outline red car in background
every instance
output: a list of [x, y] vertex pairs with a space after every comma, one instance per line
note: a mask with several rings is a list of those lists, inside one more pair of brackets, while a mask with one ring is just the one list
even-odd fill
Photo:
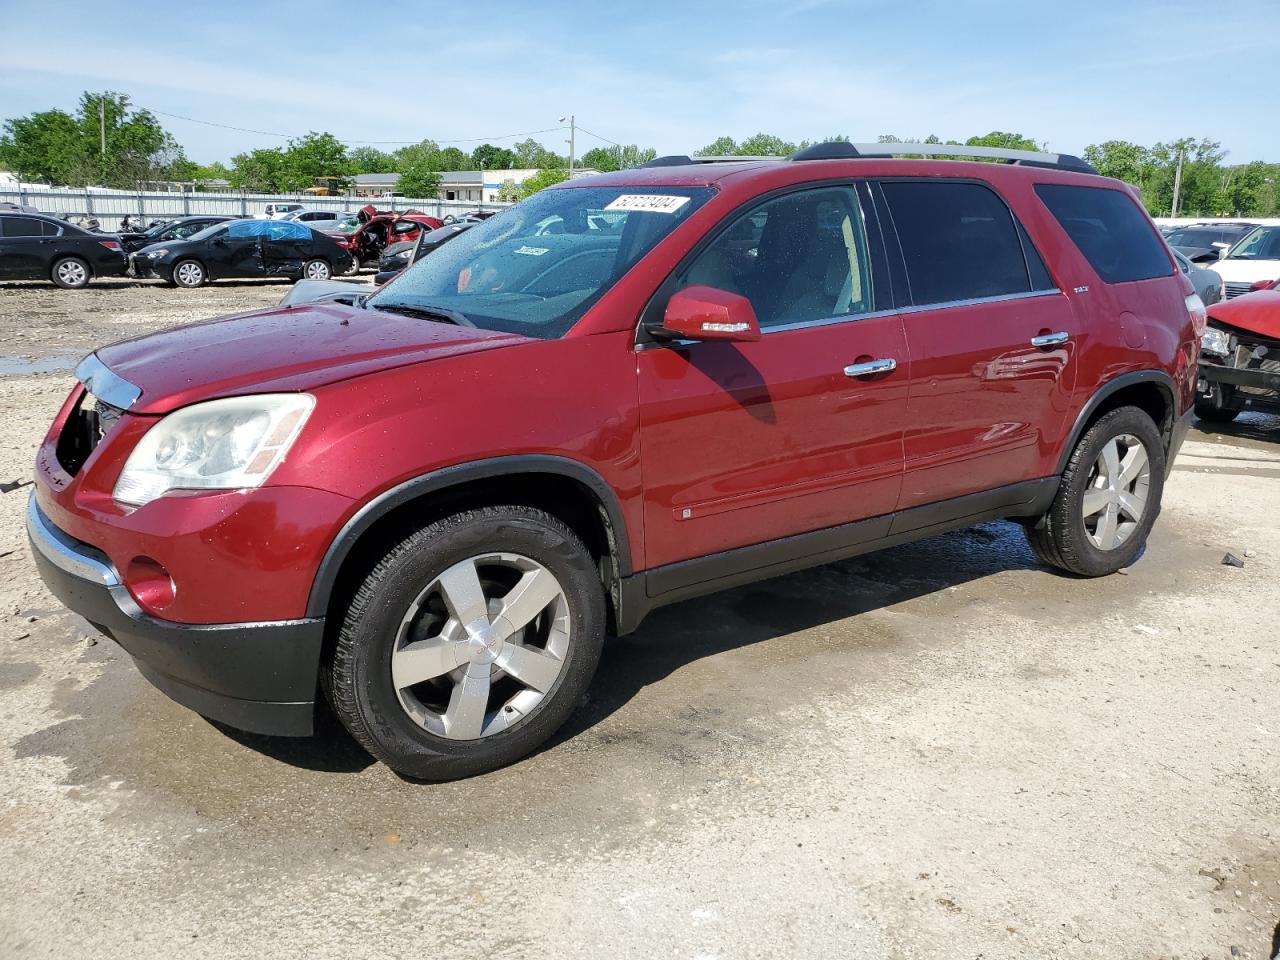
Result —
[[1224, 423], [1233, 420], [1246, 409], [1280, 412], [1280, 288], [1280, 281], [1256, 283], [1254, 292], [1210, 306], [1208, 313], [1208, 327], [1202, 337], [1198, 389], [1195, 411], [1202, 421]]
[[352, 272], [357, 272], [363, 265], [376, 264], [383, 250], [391, 243], [403, 241], [414, 241], [424, 229], [428, 231], [444, 226], [444, 221], [439, 218], [416, 212], [401, 213], [378, 211], [373, 205], [366, 205], [354, 217], [340, 223], [334, 229], [324, 231], [331, 236], [351, 255], [353, 262]]

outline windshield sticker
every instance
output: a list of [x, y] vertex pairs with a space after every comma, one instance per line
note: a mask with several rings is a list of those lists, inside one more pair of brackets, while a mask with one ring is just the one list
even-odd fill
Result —
[[603, 209], [609, 211], [625, 211], [648, 212], [667, 214], [673, 214], [690, 201], [688, 196], [660, 195], [621, 195], [607, 205]]
[[525, 245], [518, 248], [513, 252], [520, 254], [534, 256], [540, 256], [549, 252], [549, 248], [535, 247]]

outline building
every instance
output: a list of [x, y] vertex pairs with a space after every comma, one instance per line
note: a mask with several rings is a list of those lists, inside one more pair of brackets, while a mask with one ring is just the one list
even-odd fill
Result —
[[[535, 169], [499, 169], [480, 171], [446, 171], [440, 173], [441, 182], [436, 199], [447, 201], [462, 201], [491, 203], [499, 201], [499, 192], [506, 183], [517, 187], [539, 171]], [[400, 175], [396, 173], [381, 174], [357, 174], [354, 179], [354, 191], [358, 196], [375, 197], [392, 194], [399, 195], [397, 187]], [[592, 169], [575, 169], [574, 179], [599, 172]]]

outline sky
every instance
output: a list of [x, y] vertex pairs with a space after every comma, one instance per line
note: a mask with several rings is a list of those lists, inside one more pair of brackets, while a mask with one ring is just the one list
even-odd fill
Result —
[[53, 0], [0, 0], [4, 52], [0, 75], [0, 118], [56, 107], [72, 110], [82, 90], [116, 90], [156, 113], [194, 161], [207, 163], [315, 130], [331, 131], [350, 146], [371, 142], [385, 149], [428, 138], [469, 151], [483, 141], [506, 146], [528, 135], [565, 154], [559, 117], [573, 113], [579, 125], [577, 152], [614, 142], [652, 146], [661, 153], [688, 153], [724, 134], [740, 140], [761, 130], [794, 141], [842, 134], [857, 142], [888, 134], [961, 140], [995, 130], [1016, 131], [1069, 154], [1111, 138], [1150, 144], [1189, 135], [1219, 140], [1233, 163], [1280, 160], [1280, 127], [1275, 70], [1280, 39], [1280, 0], [1123, 0], [1082, 4], [1025, 0], [698, 0], [579, 4], [557, 1], [460, 3], [242, 2], [206, 4]]

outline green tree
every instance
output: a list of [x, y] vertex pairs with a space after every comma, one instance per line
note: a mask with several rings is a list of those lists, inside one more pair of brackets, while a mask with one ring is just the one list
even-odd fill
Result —
[[742, 155], [747, 156], [787, 156], [796, 151], [797, 146], [778, 137], [761, 132], [749, 137], [738, 145]]
[[522, 186], [509, 179], [505, 179], [502, 183], [499, 188], [496, 195], [497, 200], [503, 202], [516, 202], [523, 198]]
[[522, 188], [523, 197], [528, 197], [545, 188], [564, 181], [568, 179], [568, 170], [563, 168], [543, 168], [524, 181]]
[[694, 156], [731, 156], [740, 154], [739, 148], [735, 140], [728, 136], [721, 136], [709, 144], [694, 152]]
[[370, 173], [390, 173], [395, 172], [396, 162], [393, 156], [373, 146], [366, 145], [353, 148], [348, 153], [348, 158], [353, 174]]
[[612, 172], [622, 169], [613, 153], [608, 149], [601, 147], [596, 147], [583, 154], [578, 160], [580, 166], [606, 172]]
[[437, 195], [441, 182], [440, 174], [435, 165], [438, 154], [425, 153], [401, 165], [400, 176], [396, 190], [407, 197], [423, 199], [433, 198]]
[[562, 157], [548, 150], [538, 141], [530, 138], [513, 145], [517, 166], [522, 169], [545, 168], [556, 169], [567, 166], [567, 161]]
[[471, 158], [457, 147], [447, 147], [440, 151], [437, 157], [437, 170], [446, 171], [457, 171], [472, 169]]
[[79, 129], [74, 119], [64, 111], [57, 109], [35, 113], [27, 117], [11, 118], [4, 122], [4, 133], [0, 137], [0, 164], [26, 181], [66, 184], [71, 182], [70, 162], [79, 152]]
[[1098, 144], [1091, 144], [1084, 149], [1083, 158], [1098, 170], [1101, 175], [1118, 179], [1140, 187], [1150, 174], [1153, 164], [1149, 151], [1140, 145], [1125, 141], [1111, 140]]
[[501, 169], [509, 169], [516, 166], [516, 154], [511, 150], [486, 143], [476, 148], [471, 155], [471, 162], [476, 169], [492, 170]]
[[284, 153], [284, 162], [281, 169], [282, 185], [285, 190], [300, 190], [313, 186], [318, 178], [338, 178], [345, 187], [353, 172], [343, 144], [332, 133], [311, 131], [303, 137], [290, 139]]
[[581, 156], [577, 162], [580, 167], [607, 172], [634, 168], [655, 158], [658, 153], [652, 148], [640, 148], [635, 144], [623, 146], [619, 145], [593, 148]]
[[255, 193], [272, 193], [281, 192], [286, 189], [284, 177], [285, 156], [284, 151], [278, 148], [260, 148], [232, 157], [232, 168], [228, 177], [233, 189]]
[[980, 146], [1033, 151], [1041, 151], [1045, 148], [1041, 143], [1017, 133], [995, 131], [981, 136], [971, 137], [964, 142], [966, 146]]

